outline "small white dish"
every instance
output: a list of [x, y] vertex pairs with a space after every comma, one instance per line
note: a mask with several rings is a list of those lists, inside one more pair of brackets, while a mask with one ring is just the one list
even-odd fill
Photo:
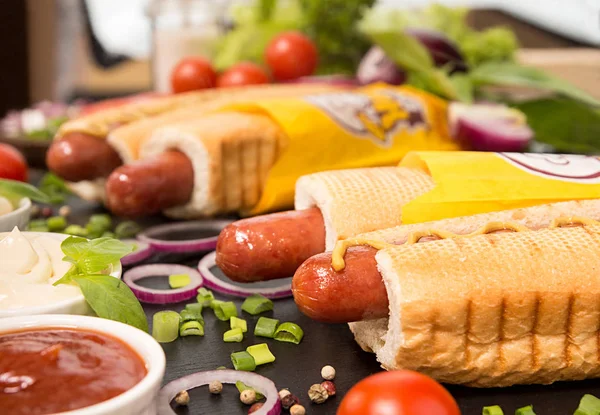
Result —
[[[10, 317], [46, 314], [63, 314], [86, 315], [94, 315], [93, 311], [86, 302], [83, 293], [79, 296], [49, 304], [32, 307], [27, 307], [15, 309], [10, 309], [0, 310], [0, 319]], [[25, 234], [35, 234], [48, 236], [62, 241], [71, 235], [56, 233], [30, 232], [22, 232]], [[122, 267], [119, 260], [112, 265], [112, 271], [110, 275], [116, 278], [121, 279]], [[0, 241], [4, 236], [8, 233], [0, 233]]]
[[0, 232], [7, 232], [12, 230], [16, 226], [20, 229], [25, 229], [30, 219], [30, 215], [32, 204], [31, 200], [27, 198], [23, 198], [19, 203], [19, 205], [16, 209], [9, 213], [0, 216]]
[[165, 372], [166, 360], [162, 347], [148, 334], [131, 326], [110, 320], [95, 317], [67, 315], [36, 315], [0, 319], [0, 335], [8, 332], [47, 327], [62, 327], [94, 331], [115, 337], [131, 347], [141, 358], [145, 362], [147, 374], [141, 381], [129, 390], [111, 399], [88, 407], [62, 413], [59, 415], [156, 415], [156, 398]]

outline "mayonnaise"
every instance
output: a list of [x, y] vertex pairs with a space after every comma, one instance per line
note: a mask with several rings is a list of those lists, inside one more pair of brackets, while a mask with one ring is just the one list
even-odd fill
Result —
[[45, 305], [81, 295], [81, 291], [77, 286], [64, 284], [53, 286], [54, 282], [63, 276], [70, 268], [71, 264], [62, 260], [64, 254], [61, 249], [61, 241], [49, 235], [23, 234], [15, 227], [12, 232], [0, 239], [0, 309], [11, 309]]

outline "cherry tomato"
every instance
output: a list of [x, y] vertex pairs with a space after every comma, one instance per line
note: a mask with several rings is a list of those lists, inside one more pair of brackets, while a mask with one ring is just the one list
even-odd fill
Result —
[[284, 32], [271, 40], [266, 49], [265, 54], [265, 60], [270, 68], [274, 78], [279, 81], [293, 80], [300, 77], [312, 75], [317, 67], [318, 57], [317, 49], [313, 42], [307, 37], [299, 32]]
[[188, 57], [181, 60], [174, 68], [171, 75], [171, 84], [173, 92], [177, 93], [214, 87], [216, 85], [217, 75], [211, 64], [206, 59], [199, 57]]
[[0, 144], [0, 178], [22, 181], [27, 181], [28, 177], [28, 169], [26, 161], [22, 154], [14, 147], [7, 144]]
[[460, 411], [454, 399], [444, 387], [434, 380], [422, 374], [407, 370], [383, 372], [367, 377], [352, 387], [343, 399], [336, 414], [338, 415], [460, 415]]
[[266, 72], [259, 66], [250, 62], [242, 62], [233, 66], [220, 75], [217, 81], [217, 86], [222, 87], [241, 86], [248, 85], [265, 84], [269, 83], [269, 78]]

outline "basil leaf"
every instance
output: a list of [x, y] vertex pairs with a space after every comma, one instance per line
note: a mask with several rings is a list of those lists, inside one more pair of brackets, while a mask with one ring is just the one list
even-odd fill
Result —
[[563, 80], [554, 77], [537, 68], [522, 66], [518, 64], [510, 62], [488, 62], [477, 67], [472, 70], [469, 75], [475, 86], [493, 85], [500, 86], [519, 86], [545, 90], [557, 93], [593, 106], [600, 106], [600, 101], [585, 92]]
[[121, 322], [135, 327], [148, 333], [148, 323], [144, 312], [141, 305], [135, 296], [126, 284], [119, 279], [105, 275], [86, 275], [75, 278], [75, 280], [81, 289], [87, 302], [97, 315], [99, 317]]
[[85, 253], [85, 255], [78, 260], [78, 265], [83, 273], [92, 274], [104, 271], [107, 267], [133, 251], [132, 246], [119, 240], [112, 238], [103, 237], [88, 241], [88, 249]]
[[11, 180], [4, 179], [0, 179], [0, 194], [6, 194], [13, 197], [17, 196], [23, 198], [28, 198], [34, 201], [42, 203], [49, 203], [49, 200], [48, 196], [40, 191], [35, 187], [27, 183]]
[[536, 141], [542, 142], [552, 146], [557, 152], [576, 153], [600, 153], [600, 112], [580, 102], [563, 98], [548, 98], [528, 101], [512, 105], [526, 115], [528, 124], [534, 130]]
[[474, 91], [473, 84], [471, 79], [468, 75], [460, 73], [455, 73], [450, 78], [450, 82], [452, 82], [457, 97], [460, 101], [471, 104], [474, 98]]
[[375, 44], [382, 48], [386, 55], [400, 67], [411, 72], [431, 72], [434, 68], [434, 63], [427, 49], [415, 38], [400, 31], [388, 32], [382, 32], [372, 31], [366, 34]]
[[87, 254], [89, 250], [90, 246], [89, 241], [85, 238], [73, 236], [70, 236], [61, 243], [61, 249], [65, 255], [69, 257], [75, 261], [77, 261]]
[[71, 266], [71, 267], [62, 277], [53, 283], [53, 286], [57, 286], [61, 284], [69, 284], [73, 282], [73, 277], [80, 275], [80, 271], [77, 265], [75, 264]]

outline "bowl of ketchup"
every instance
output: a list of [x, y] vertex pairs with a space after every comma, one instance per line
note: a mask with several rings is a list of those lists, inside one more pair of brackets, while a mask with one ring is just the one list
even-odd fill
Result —
[[94, 415], [156, 415], [156, 397], [165, 372], [165, 356], [161, 347], [150, 335], [133, 327], [117, 322], [96, 317], [68, 315], [39, 315], [0, 319], [0, 413], [15, 415], [35, 414]]

